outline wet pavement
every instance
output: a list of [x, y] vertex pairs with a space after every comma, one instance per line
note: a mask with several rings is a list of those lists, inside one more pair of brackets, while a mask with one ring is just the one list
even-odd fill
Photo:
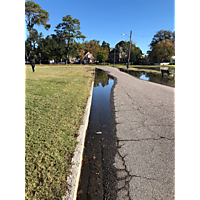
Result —
[[[175, 165], [174, 148], [175, 144], [174, 127], [175, 122], [174, 121], [174, 98], [175, 88], [153, 83], [148, 81], [143, 81], [119, 70], [112, 67], [102, 66], [104, 67], [97, 67], [104, 70], [115, 78], [115, 83], [112, 89], [113, 91], [111, 95], [111, 114], [113, 110], [114, 123], [113, 130], [111, 133], [114, 141], [111, 146], [112, 152], [110, 155], [110, 159], [107, 168], [111, 167], [107, 172], [106, 177], [109, 177], [109, 183], [111, 183], [110, 194], [102, 196], [101, 199], [123, 199], [127, 200], [140, 199], [145, 199], [149, 200], [154, 199], [174, 199], [174, 171]], [[112, 100], [114, 105], [113, 109], [112, 111]], [[108, 187], [104, 191], [108, 191]]]

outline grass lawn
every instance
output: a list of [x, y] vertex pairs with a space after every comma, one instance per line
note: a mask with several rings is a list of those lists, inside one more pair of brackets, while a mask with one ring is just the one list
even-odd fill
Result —
[[[148, 68], [159, 67], [166, 67], [175, 68], [175, 65], [129, 65], [129, 69], [137, 67], [144, 67]], [[124, 64], [114, 64], [116, 65], [112, 64], [106, 65], [102, 64], [102, 65], [101, 64], [97, 65], [96, 64], [92, 64], [91, 67], [96, 66], [114, 66], [117, 68], [122, 68], [127, 69], [126, 65]], [[39, 67], [54, 66], [64, 66], [66, 65], [56, 65], [50, 64], [52, 65], [46, 64], [40, 64], [42, 65], [36, 64], [36, 68], [37, 66]], [[68, 64], [67, 66], [79, 66], [84, 67], [84, 64]], [[31, 67], [31, 65], [26, 64], [25, 67]]]
[[25, 122], [25, 166], [26, 164], [25, 173], [25, 193], [26, 199], [59, 199], [65, 194], [67, 186], [66, 181], [69, 170], [70, 162], [77, 143], [76, 140], [79, 128], [81, 124], [93, 78], [94, 68], [36, 68], [34, 74], [30, 68], [25, 69], [26, 77]]

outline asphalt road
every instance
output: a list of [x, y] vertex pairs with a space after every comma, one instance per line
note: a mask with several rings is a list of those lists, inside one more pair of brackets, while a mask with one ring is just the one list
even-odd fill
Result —
[[146, 200], [157, 199], [170, 200], [174, 199], [175, 188], [175, 133], [175, 101], [174, 96], [175, 92], [174, 88], [146, 81], [141, 80], [126, 73], [122, 72], [115, 68], [103, 66], [97, 68], [102, 69], [115, 78], [115, 83], [112, 96], [114, 104], [114, 110], [116, 142], [116, 147], [113, 165], [117, 176], [115, 181], [116, 193], [116, 199], [131, 200], [135, 199], [139, 200], [141, 199]]

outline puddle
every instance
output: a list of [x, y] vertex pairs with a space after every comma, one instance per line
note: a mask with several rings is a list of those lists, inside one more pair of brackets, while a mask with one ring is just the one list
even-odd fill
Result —
[[[161, 71], [161, 68], [166, 67], [164, 65], [160, 67], [135, 67], [133, 68], [141, 69], [152, 70]], [[175, 73], [175, 68], [171, 67], [168, 67], [169, 72]]]
[[[129, 70], [128, 73], [143, 80], [149, 81], [157, 83], [168, 86], [175, 87], [175, 75], [173, 74], [171, 74], [175, 72], [175, 69], [169, 69], [170, 74], [164, 73], [162, 77], [162, 73], [158, 73], [157, 71], [161, 72], [160, 71], [160, 67], [156, 67], [151, 69], [150, 68], [146, 68], [144, 67], [139, 69], [144, 69], [144, 71], [141, 71]], [[122, 71], [127, 72], [127, 70], [123, 69], [119, 69]], [[145, 69], [151, 70], [151, 72], [146, 72]]]
[[100, 69], [95, 69], [95, 78], [91, 108], [87, 133], [85, 141], [85, 146], [83, 158], [82, 168], [79, 186], [77, 195], [77, 199], [82, 200], [86, 200], [90, 199], [101, 200], [107, 198], [109, 192], [112, 187], [115, 188], [114, 184], [109, 182], [110, 174], [116, 175], [112, 168], [113, 164], [112, 161], [112, 157], [114, 158], [115, 153], [111, 153], [115, 151], [116, 141], [114, 138], [114, 134], [112, 134], [113, 129], [112, 120], [111, 105], [110, 103], [111, 89], [114, 83], [114, 79]]

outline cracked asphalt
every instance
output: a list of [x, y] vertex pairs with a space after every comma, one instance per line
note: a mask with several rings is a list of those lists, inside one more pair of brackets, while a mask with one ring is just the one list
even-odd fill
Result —
[[115, 113], [115, 118], [116, 136], [117, 140], [116, 145], [116, 152], [114, 156], [114, 160], [113, 165], [116, 171], [117, 181], [115, 185], [117, 193], [116, 199], [120, 200], [122, 199], [126, 200], [141, 199], [147, 200], [156, 199], [161, 199], [168, 200], [175, 199], [174, 195], [175, 193], [175, 138], [174, 134], [175, 130], [175, 102], [174, 98], [175, 90], [174, 88], [162, 85], [141, 80], [126, 73], [122, 72], [115, 68], [106, 66], [99, 66], [98, 68], [103, 70], [115, 78], [115, 83], [112, 96], [113, 98]]

